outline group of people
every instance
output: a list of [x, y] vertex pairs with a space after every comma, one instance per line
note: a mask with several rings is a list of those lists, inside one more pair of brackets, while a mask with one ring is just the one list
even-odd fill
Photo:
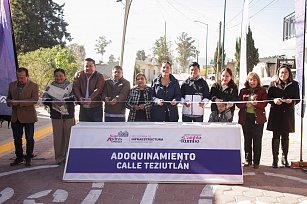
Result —
[[[178, 104], [182, 104], [182, 122], [204, 122], [204, 108], [211, 100], [211, 113], [208, 122], [232, 122], [236, 105], [239, 109], [239, 122], [242, 126], [244, 135], [245, 167], [254, 164], [254, 168], [259, 168], [261, 153], [261, 144], [264, 125], [266, 121], [265, 108], [269, 102], [271, 106], [267, 129], [273, 132], [272, 147], [274, 168], [278, 168], [278, 160], [280, 137], [283, 151], [282, 164], [289, 167], [287, 158], [289, 146], [289, 133], [294, 131], [294, 105], [299, 102], [299, 90], [298, 83], [294, 81], [289, 67], [283, 66], [278, 69], [278, 79], [272, 82], [268, 92], [261, 85], [259, 76], [252, 72], [248, 74], [244, 87], [238, 94], [238, 88], [234, 81], [231, 69], [225, 67], [221, 73], [221, 80], [213, 84], [210, 89], [205, 79], [200, 76], [200, 66], [196, 61], [189, 65], [190, 76], [180, 86], [178, 81], [171, 73], [171, 64], [167, 62], [162, 62], [161, 73], [152, 82], [151, 86], [146, 85], [147, 81], [145, 74], [141, 72], [135, 75], [136, 86], [130, 89], [130, 83], [123, 76], [123, 70], [121, 66], [115, 66], [112, 70], [112, 77], [106, 80], [96, 69], [95, 61], [87, 57], [84, 64], [84, 69], [76, 73], [72, 84], [67, 80], [63, 69], [59, 68], [54, 71], [54, 80], [46, 89], [43, 95], [43, 103], [50, 108], [50, 116], [52, 121], [54, 141], [55, 159], [57, 164], [65, 163], [71, 128], [75, 124], [74, 109], [75, 104], [80, 104], [79, 121], [84, 122], [102, 122], [104, 117], [104, 122], [125, 122], [126, 107], [129, 111], [128, 122], [175, 122], [179, 121]], [[22, 136], [24, 127], [27, 143], [27, 147], [25, 159], [25, 165], [30, 167], [34, 144], [34, 124], [37, 120], [35, 105], [38, 100], [38, 85], [30, 81], [27, 68], [18, 68], [17, 73], [17, 80], [9, 85], [7, 104], [12, 107], [12, 126], [14, 139], [16, 158], [11, 164], [11, 166], [17, 165], [23, 162]], [[103, 112], [103, 102], [105, 107]]]

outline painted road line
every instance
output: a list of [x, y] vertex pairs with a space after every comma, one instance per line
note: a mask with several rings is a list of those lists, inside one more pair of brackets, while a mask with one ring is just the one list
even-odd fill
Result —
[[11, 188], [8, 187], [6, 188], [2, 191], [0, 193], [0, 204], [1, 204], [13, 197], [14, 193], [14, 190]]
[[289, 176], [281, 174], [272, 173], [268, 172], [264, 172], [265, 175], [270, 176], [278, 177], [287, 179], [292, 180], [294, 180], [299, 182], [307, 184], [307, 180], [306, 179], [298, 178], [300, 177]]
[[[88, 194], [84, 200], [83, 200], [81, 204], [95, 204], [99, 198], [102, 192], [102, 190], [104, 187], [104, 183], [102, 182], [100, 183], [92, 183], [92, 189]], [[95, 188], [97, 189], [94, 189]]]
[[7, 172], [0, 173], [0, 177], [1, 177], [17, 173], [25, 172], [28, 171], [41, 169], [54, 168], [58, 167], [60, 165], [43, 165], [45, 166], [40, 166], [28, 168], [19, 169]]
[[[49, 126], [42, 129], [38, 129], [40, 130], [35, 131], [34, 135], [34, 139], [38, 139], [52, 132], [53, 130], [52, 131], [52, 126]], [[0, 154], [4, 153], [5, 152], [10, 151], [14, 149], [14, 142], [13, 140], [9, 142], [0, 146]], [[23, 137], [23, 144], [27, 143], [26, 142], [25, 137]]]
[[198, 204], [212, 204], [212, 202], [213, 204], [212, 199], [199, 199]]
[[139, 203], [142, 204], [152, 204], [154, 200], [156, 192], [156, 191], [158, 188], [158, 184], [148, 184], [145, 191], [141, 202]]
[[211, 200], [214, 196], [215, 192], [218, 187], [218, 185], [206, 185], [203, 189], [200, 195], [200, 197], [211, 198]]
[[83, 200], [81, 204], [95, 204], [97, 201], [102, 192], [102, 190], [91, 190], [84, 200]]
[[244, 171], [243, 176], [255, 176], [257, 174], [254, 172], [245, 172]]
[[68, 197], [68, 192], [64, 190], [60, 189], [57, 189], [53, 194], [53, 198], [54, 198], [52, 202], [57, 203], [62, 203], [66, 201]]

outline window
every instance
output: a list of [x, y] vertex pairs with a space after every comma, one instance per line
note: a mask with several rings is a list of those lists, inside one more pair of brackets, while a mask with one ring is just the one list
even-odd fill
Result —
[[284, 17], [283, 30], [283, 38], [284, 42], [286, 40], [292, 39], [291, 38], [295, 37], [295, 14], [294, 12], [288, 15], [289, 16]]

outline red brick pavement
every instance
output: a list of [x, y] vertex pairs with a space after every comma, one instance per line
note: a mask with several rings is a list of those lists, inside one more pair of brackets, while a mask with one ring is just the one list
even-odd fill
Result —
[[[263, 149], [260, 169], [255, 170], [252, 167], [244, 168], [244, 185], [238, 185], [181, 184], [157, 184], [151, 191], [147, 192], [148, 184], [122, 183], [111, 183], [97, 184], [99, 187], [92, 183], [70, 183], [62, 181], [62, 177], [64, 166], [54, 166], [55, 162], [53, 158], [52, 134], [37, 141], [35, 151], [37, 157], [33, 159], [33, 166], [30, 168], [25, 168], [23, 164], [15, 167], [10, 167], [9, 164], [14, 156], [13, 152], [4, 155], [0, 155], [0, 203], [7, 199], [6, 203], [30, 203], [34, 201], [37, 203], [51, 203], [65, 201], [62, 203], [90, 203], [91, 199], [95, 203], [112, 204], [149, 203], [160, 204], [184, 203], [188, 204], [193, 203], [280, 203], [307, 203], [307, 175], [300, 169], [281, 168], [275, 169], [270, 167], [272, 161], [271, 150], [271, 133], [265, 130], [263, 140]], [[299, 158], [299, 138], [291, 136], [289, 159], [296, 162]], [[45, 169], [31, 170], [31, 168], [42, 167], [50, 164], [50, 168]], [[307, 158], [307, 149], [304, 144], [304, 158]], [[26, 170], [28, 171], [17, 173], [11, 173], [15, 170]], [[14, 192], [11, 198], [6, 197], [12, 192], [12, 188]], [[13, 174], [7, 175], [3, 174], [8, 172]]]

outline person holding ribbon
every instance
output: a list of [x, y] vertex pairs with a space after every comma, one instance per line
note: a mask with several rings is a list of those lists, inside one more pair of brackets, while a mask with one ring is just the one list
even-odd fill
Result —
[[105, 102], [105, 122], [125, 122], [125, 115], [126, 111], [125, 104], [130, 88], [130, 82], [123, 77], [123, 69], [122, 67], [117, 65], [117, 66], [113, 67], [112, 72], [112, 78], [106, 80], [104, 89], [102, 93], [102, 98]]
[[50, 116], [52, 124], [53, 132], [53, 137], [55, 157], [56, 163], [60, 165], [65, 163], [69, 143], [71, 128], [75, 123], [74, 110], [75, 112], [74, 97], [72, 90], [72, 84], [66, 78], [64, 69], [58, 68], [54, 70], [54, 81], [49, 84], [46, 89], [43, 95], [43, 103], [50, 108]]
[[73, 92], [77, 100], [80, 105], [79, 120], [81, 122], [102, 122], [103, 112], [102, 100], [101, 96], [104, 86], [105, 82], [104, 77], [101, 73], [96, 70], [96, 66], [95, 61], [91, 58], [86, 58], [84, 62], [84, 66], [83, 70], [76, 72], [73, 83]]
[[273, 168], [278, 168], [278, 160], [280, 141], [281, 137], [282, 154], [282, 158], [281, 163], [286, 167], [290, 167], [288, 160], [289, 142], [289, 133], [295, 132], [295, 125], [294, 108], [296, 104], [300, 102], [299, 85], [297, 81], [293, 80], [292, 73], [290, 67], [286, 65], [283, 65], [278, 68], [277, 73], [278, 78], [270, 84], [268, 91], [268, 97], [271, 101], [270, 104], [271, 104], [268, 122], [266, 129], [273, 132], [272, 145], [273, 162], [272, 165]]
[[[268, 96], [265, 88], [262, 87], [259, 76], [255, 72], [250, 72], [244, 85], [245, 87], [240, 90], [237, 106], [240, 110], [239, 111], [239, 122], [242, 126], [244, 137], [244, 141], [245, 161], [244, 166], [250, 166], [254, 162], [254, 168], [258, 170], [259, 166], [261, 157], [262, 142], [263, 128], [266, 121], [265, 107], [267, 106], [267, 101]], [[242, 101], [247, 101], [243, 104]]]
[[203, 122], [204, 107], [207, 102], [209, 102], [210, 94], [208, 85], [205, 79], [200, 76], [200, 67], [198, 63], [196, 62], [192, 62], [189, 67], [190, 73], [190, 77], [184, 81], [181, 87], [181, 93], [182, 97], [181, 102], [183, 104], [182, 113], [182, 121], [185, 122]]
[[147, 81], [145, 74], [143, 72], [139, 72], [135, 77], [137, 85], [131, 89], [130, 89], [127, 100], [125, 106], [130, 110], [128, 118], [128, 122], [146, 122], [150, 121], [151, 115], [150, 113], [152, 104], [151, 103], [151, 92], [150, 87], [146, 85], [146, 81]]
[[161, 68], [161, 74], [156, 78], [152, 82], [151, 89], [153, 98], [152, 99], [153, 105], [151, 111], [151, 121], [156, 122], [178, 122], [179, 117], [177, 104], [181, 101], [181, 92], [178, 80], [171, 74], [171, 66], [170, 62], [163, 62]]
[[16, 159], [9, 165], [13, 166], [17, 165], [23, 162], [24, 157], [23, 152], [22, 142], [23, 132], [25, 132], [26, 144], [26, 149], [25, 166], [31, 166], [31, 159], [32, 159], [35, 141], [34, 140], [34, 123], [37, 122], [37, 114], [35, 108], [35, 104], [37, 103], [39, 96], [38, 97], [39, 88], [38, 84], [35, 83], [29, 79], [29, 72], [27, 68], [21, 67], [16, 70], [16, 76], [17, 80], [10, 83], [9, 86], [7, 98], [7, 105], [12, 108], [12, 117], [11, 117], [13, 136], [14, 140]]
[[221, 103], [225, 102], [224, 104], [226, 105], [226, 109], [230, 109], [230, 117], [227, 117], [227, 122], [232, 122], [235, 108], [234, 103], [228, 102], [229, 101], [236, 101], [238, 96], [238, 88], [232, 78], [233, 76], [232, 71], [231, 69], [227, 67], [228, 68], [223, 68], [221, 74], [221, 79], [220, 81], [213, 84], [210, 91], [210, 97], [212, 102], [211, 107], [212, 114], [217, 114], [218, 110], [217, 103]]

